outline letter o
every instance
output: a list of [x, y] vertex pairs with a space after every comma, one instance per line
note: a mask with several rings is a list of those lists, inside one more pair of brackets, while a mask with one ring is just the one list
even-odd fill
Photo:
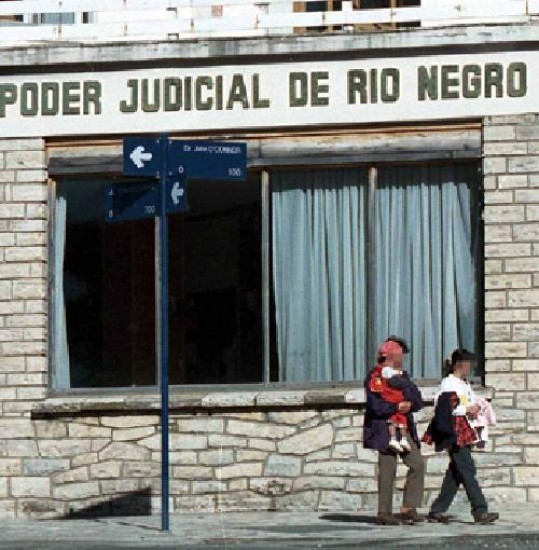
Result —
[[521, 62], [510, 63], [507, 69], [507, 92], [509, 97], [522, 97], [526, 95], [527, 91], [527, 67], [525, 63]]
[[37, 116], [39, 109], [39, 89], [37, 83], [24, 83], [21, 87], [20, 102], [21, 100], [21, 114], [24, 116]]

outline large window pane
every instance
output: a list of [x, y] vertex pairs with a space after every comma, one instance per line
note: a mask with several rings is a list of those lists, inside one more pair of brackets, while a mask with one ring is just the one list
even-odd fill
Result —
[[45, 14], [39, 14], [39, 21], [41, 24], [56, 25], [67, 25], [75, 23], [75, 13], [49, 13]]
[[183, 274], [182, 284], [177, 288], [176, 307], [171, 313], [171, 352], [176, 354], [180, 367], [172, 383], [179, 384], [225, 384], [263, 382], [261, 284], [261, 226], [260, 175], [253, 175], [249, 182], [210, 182], [194, 181], [189, 184], [189, 214], [175, 219], [176, 226], [171, 226], [171, 250], [176, 250], [176, 271]]
[[[390, 334], [399, 334], [411, 342], [410, 370], [415, 377], [439, 378], [442, 359], [456, 346], [476, 349], [477, 248], [478, 244], [477, 167], [475, 163], [423, 165], [381, 166], [372, 169], [376, 176], [369, 186], [367, 168], [278, 170], [271, 172], [272, 266], [272, 308], [270, 312], [273, 336], [271, 364], [272, 380], [283, 382], [335, 382], [361, 380], [374, 361], [376, 345]], [[54, 270], [55, 274], [53, 332], [56, 388], [152, 386], [157, 380], [155, 356], [154, 220], [106, 223], [103, 197], [110, 180], [69, 180], [58, 182], [54, 224]], [[262, 326], [261, 211], [259, 175], [253, 175], [248, 183], [189, 182], [189, 213], [170, 217], [170, 376], [172, 384], [221, 384], [263, 382]]]
[[375, 327], [376, 341], [382, 341], [389, 334], [399, 334], [411, 343], [410, 368], [415, 377], [439, 378], [441, 374], [441, 362], [453, 349], [460, 346], [474, 351], [476, 331], [475, 317], [476, 269], [475, 262], [478, 230], [478, 213], [473, 201], [473, 191], [477, 184], [477, 168], [475, 164], [454, 165], [441, 164], [379, 169], [375, 201], [375, 251]]
[[[478, 229], [477, 189], [478, 177], [476, 163], [392, 166], [376, 167], [376, 185], [369, 191], [366, 171], [361, 169], [326, 169], [276, 172], [272, 174], [273, 223], [273, 267], [277, 348], [281, 381], [330, 381], [361, 380], [374, 362], [376, 345], [392, 334], [403, 336], [410, 342], [412, 350], [407, 366], [416, 378], [440, 378], [442, 359], [456, 347], [476, 348], [476, 297]], [[369, 192], [373, 193], [374, 210], [367, 209]]]
[[58, 183], [55, 225], [55, 265], [56, 283], [55, 328], [56, 379], [58, 388], [137, 386], [155, 384], [154, 277], [154, 237], [153, 220], [147, 220], [119, 223], [105, 223], [105, 187], [112, 181], [66, 181]]
[[276, 172], [272, 174], [274, 286], [276, 314], [277, 344], [281, 381], [340, 381], [357, 379], [364, 370], [367, 358], [366, 335], [366, 216], [367, 170], [319, 170]]
[[[63, 180], [57, 186], [54, 235], [54, 340], [55, 388], [127, 387], [155, 385], [157, 379], [155, 353], [155, 237], [154, 220], [105, 222], [105, 190], [115, 180]], [[263, 377], [262, 351], [260, 191], [259, 177], [254, 175], [248, 183], [200, 181], [189, 182], [189, 211], [182, 215], [169, 216], [169, 300], [170, 304], [169, 367], [171, 384], [222, 384], [260, 382]]]

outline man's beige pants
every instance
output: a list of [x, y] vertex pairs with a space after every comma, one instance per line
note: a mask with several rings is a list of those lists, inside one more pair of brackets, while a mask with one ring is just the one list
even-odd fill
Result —
[[[401, 456], [404, 463], [408, 468], [403, 498], [403, 508], [411, 508], [415, 509], [421, 506], [423, 497], [424, 487], [425, 463], [420, 451], [416, 444], [411, 438], [409, 434], [406, 435], [412, 451]], [[394, 454], [385, 454], [379, 453], [378, 464], [378, 514], [391, 514], [393, 509], [393, 497], [397, 466], [397, 456]]]

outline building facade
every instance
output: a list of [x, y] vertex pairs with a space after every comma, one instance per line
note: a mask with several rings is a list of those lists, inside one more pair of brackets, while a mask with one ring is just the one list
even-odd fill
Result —
[[[539, 500], [539, 124], [537, 50], [539, 31], [533, 22], [368, 32], [352, 27], [345, 32], [297, 33], [270, 37], [76, 44], [68, 42], [0, 45], [0, 396], [0, 511], [5, 516], [51, 517], [82, 513], [149, 513], [160, 505], [160, 453], [158, 375], [155, 357], [155, 235], [153, 218], [107, 222], [105, 193], [115, 186], [129, 186], [142, 195], [153, 183], [123, 176], [123, 136], [167, 136], [171, 140], [210, 140], [248, 144], [248, 177], [244, 183], [188, 180], [188, 213], [170, 217], [171, 506], [174, 511], [325, 509], [374, 509], [376, 501], [376, 454], [360, 446], [365, 399], [361, 383], [375, 360], [377, 343], [392, 333], [405, 336], [412, 348], [407, 367], [421, 387], [427, 406], [418, 416], [421, 431], [428, 421], [443, 358], [457, 346], [473, 349], [481, 359], [474, 375], [478, 391], [492, 400], [498, 419], [486, 452], [475, 455], [488, 500], [504, 504]], [[427, 449], [427, 504], [438, 490], [448, 459]]]

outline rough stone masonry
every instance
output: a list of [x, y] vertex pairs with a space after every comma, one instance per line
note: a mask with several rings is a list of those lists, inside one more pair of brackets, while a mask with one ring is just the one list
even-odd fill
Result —
[[[159, 507], [159, 425], [157, 396], [113, 395], [102, 398], [80, 397], [53, 398], [48, 396], [47, 236], [49, 219], [45, 145], [41, 139], [0, 140], [0, 433], [0, 515], [5, 516], [59, 517], [82, 510], [92, 513], [147, 513]], [[360, 446], [364, 400], [360, 390], [353, 395], [349, 388], [328, 390], [225, 393], [172, 397], [171, 440], [171, 498], [174, 511], [324, 509], [373, 510], [376, 500], [376, 455]], [[539, 121], [536, 114], [513, 117], [491, 117], [484, 121], [486, 385], [493, 388], [493, 401], [499, 420], [487, 453], [476, 454], [481, 482], [490, 500], [500, 503], [539, 501]], [[425, 448], [428, 459], [426, 504], [438, 489], [448, 459]], [[432, 411], [428, 407], [418, 417], [422, 431]]]
[[513, 456], [515, 461], [510, 468], [511, 491], [516, 499], [539, 500], [539, 257], [539, 118], [537, 114], [526, 114], [521, 116], [489, 117], [484, 121], [485, 255], [485, 304], [486, 384], [495, 388], [494, 404], [508, 424], [501, 423], [494, 441], [495, 456]]

